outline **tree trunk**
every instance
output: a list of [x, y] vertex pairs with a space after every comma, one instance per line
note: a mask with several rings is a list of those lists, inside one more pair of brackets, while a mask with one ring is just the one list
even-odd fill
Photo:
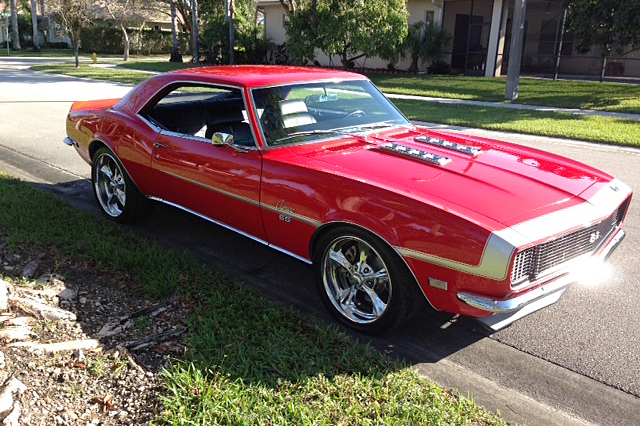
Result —
[[178, 62], [182, 63], [183, 59], [180, 50], [180, 45], [178, 37], [177, 13], [176, 8], [176, 4], [175, 0], [171, 0], [171, 17], [172, 39], [172, 51], [171, 53], [170, 62]]
[[607, 62], [608, 58], [608, 54], [604, 55], [603, 54], [603, 59], [602, 63], [600, 76], [599, 80], [601, 83], [605, 81], [604, 80], [606, 69]]
[[127, 31], [123, 23], [120, 23], [120, 28], [123, 34], [124, 51], [123, 60], [125, 62], [129, 60], [130, 43], [130, 39]]
[[48, 43], [49, 25], [48, 26], [49, 19], [46, 18], [45, 0], [39, 0], [40, 14], [40, 15], [42, 19], [41, 23], [43, 32], [43, 46], [47, 44]]
[[192, 12], [192, 21], [193, 25], [192, 38], [192, 42], [193, 60], [196, 65], [198, 65], [200, 61], [199, 52], [199, 31], [197, 9], [197, 0], [191, 0]]
[[79, 68], [79, 36], [74, 40], [72, 40], [73, 48], [74, 48], [75, 60], [75, 67], [78, 68]]
[[411, 64], [409, 68], [409, 71], [413, 73], [417, 73], [418, 71], [418, 64], [419, 58], [417, 55], [413, 55], [415, 56], [412, 56], [412, 60]]
[[38, 53], [40, 50], [39, 36], [37, 24], [37, 5], [36, 0], [30, 0], [31, 5], [32, 25], [33, 51]]
[[19, 38], [18, 26], [17, 11], [16, 0], [10, 0], [11, 14], [12, 38], [12, 50], [20, 50], [21, 48]]
[[234, 58], [235, 34], [234, 26], [235, 4], [235, 0], [226, 0], [227, 12], [227, 21], [229, 29], [229, 64], [233, 65], [235, 61]]

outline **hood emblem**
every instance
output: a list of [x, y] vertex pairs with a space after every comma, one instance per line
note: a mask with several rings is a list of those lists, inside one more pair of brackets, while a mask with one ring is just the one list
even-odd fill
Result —
[[474, 156], [477, 156], [483, 153], [482, 148], [459, 144], [454, 142], [448, 141], [442, 139], [431, 137], [417, 137], [413, 140], [424, 143], [459, 152], [467, 154]]
[[410, 147], [394, 143], [385, 143], [379, 146], [380, 149], [412, 157], [430, 163], [438, 165], [443, 166], [452, 161], [449, 158]]

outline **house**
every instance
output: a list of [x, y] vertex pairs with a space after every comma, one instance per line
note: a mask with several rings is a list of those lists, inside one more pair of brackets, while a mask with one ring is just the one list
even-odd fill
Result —
[[[454, 73], [481, 76], [495, 76], [506, 75], [510, 43], [514, 0], [406, 0], [409, 14], [408, 23], [423, 21], [427, 24], [437, 22], [453, 37], [446, 60]], [[527, 3], [521, 74], [544, 75], [554, 74], [557, 65], [559, 74], [574, 75], [599, 76], [603, 65], [602, 56], [597, 48], [585, 54], [578, 53], [571, 35], [563, 30], [563, 19], [564, 9], [561, 0], [528, 0]], [[275, 43], [280, 44], [286, 41], [285, 28], [286, 13], [279, 0], [258, 0], [258, 6], [264, 14], [265, 37]], [[606, 65], [606, 75], [620, 77], [640, 77], [640, 51], [621, 54], [613, 53]], [[374, 58], [364, 58], [355, 62], [357, 67], [385, 68], [389, 62]], [[317, 59], [323, 66], [340, 65], [340, 60], [319, 54]], [[410, 61], [406, 60], [396, 64], [396, 68], [407, 69]]]

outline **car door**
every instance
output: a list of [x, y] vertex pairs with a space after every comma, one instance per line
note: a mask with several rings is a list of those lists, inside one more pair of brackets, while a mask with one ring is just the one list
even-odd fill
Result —
[[[262, 157], [255, 145], [243, 112], [244, 104], [239, 89], [197, 85], [178, 85], [146, 113], [146, 117], [161, 128], [153, 148], [151, 166], [154, 176], [151, 195], [158, 199], [191, 211], [223, 225], [262, 240], [266, 240], [259, 204]], [[213, 145], [210, 137], [216, 132], [235, 134], [237, 143], [220, 146]]]

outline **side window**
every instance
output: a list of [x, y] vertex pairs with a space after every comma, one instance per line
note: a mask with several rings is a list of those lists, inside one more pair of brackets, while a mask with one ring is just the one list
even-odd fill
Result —
[[233, 134], [235, 144], [251, 147], [255, 145], [241, 93], [239, 89], [193, 84], [177, 84], [168, 88], [156, 102], [146, 107], [140, 114], [163, 129], [192, 137], [198, 137], [210, 140], [216, 132]]

